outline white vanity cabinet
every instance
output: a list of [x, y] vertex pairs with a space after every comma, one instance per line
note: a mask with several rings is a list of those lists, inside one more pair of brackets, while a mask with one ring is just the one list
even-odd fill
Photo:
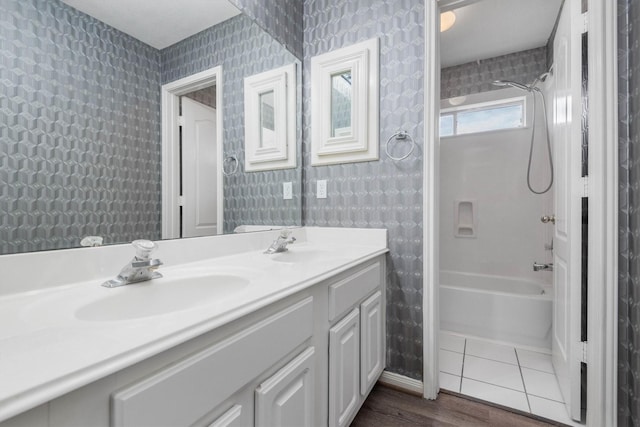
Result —
[[[344, 427], [349, 425], [384, 369], [385, 361], [385, 337], [383, 300], [384, 264], [380, 261], [367, 266], [329, 286], [329, 320], [340, 318], [329, 330], [329, 427]], [[352, 310], [343, 317], [339, 315], [348, 309]]]
[[385, 261], [383, 253], [334, 275], [326, 275], [271, 303], [182, 343], [118, 370], [1, 423], [0, 427], [31, 426], [136, 427], [188, 427], [266, 427], [347, 426], [351, 422], [384, 368], [385, 360], [384, 308], [385, 300]]

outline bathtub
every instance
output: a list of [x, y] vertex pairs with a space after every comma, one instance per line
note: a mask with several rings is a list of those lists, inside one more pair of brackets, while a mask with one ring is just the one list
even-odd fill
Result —
[[442, 330], [508, 343], [521, 347], [544, 350], [551, 350], [552, 305], [551, 286], [524, 279], [507, 277], [492, 276], [440, 270], [440, 326]]

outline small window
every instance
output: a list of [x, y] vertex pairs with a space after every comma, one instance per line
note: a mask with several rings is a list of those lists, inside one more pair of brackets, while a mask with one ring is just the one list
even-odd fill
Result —
[[440, 136], [444, 137], [476, 133], [499, 130], [523, 128], [525, 125], [525, 97], [518, 97], [494, 102], [478, 104], [473, 104], [455, 108], [442, 110], [440, 118]]

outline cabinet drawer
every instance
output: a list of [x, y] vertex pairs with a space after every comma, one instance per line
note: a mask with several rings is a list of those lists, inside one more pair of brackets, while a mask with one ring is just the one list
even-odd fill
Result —
[[142, 381], [112, 395], [112, 426], [190, 426], [242, 387], [279, 361], [313, 334], [313, 299], [310, 297], [268, 317], [243, 331], [224, 340]]
[[380, 260], [329, 286], [329, 321], [333, 321], [336, 318], [352, 308], [363, 298], [381, 286], [381, 272], [382, 270]]
[[222, 415], [212, 422], [208, 427], [242, 427], [242, 409], [243, 409], [241, 405], [236, 404]]

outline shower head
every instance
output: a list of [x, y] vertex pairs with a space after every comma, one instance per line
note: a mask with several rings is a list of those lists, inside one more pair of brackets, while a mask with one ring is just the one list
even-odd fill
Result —
[[532, 90], [532, 88], [523, 84], [517, 82], [506, 80], [497, 80], [492, 82], [493, 85], [503, 87], [509, 86], [520, 89], [529, 92], [533, 91]]

